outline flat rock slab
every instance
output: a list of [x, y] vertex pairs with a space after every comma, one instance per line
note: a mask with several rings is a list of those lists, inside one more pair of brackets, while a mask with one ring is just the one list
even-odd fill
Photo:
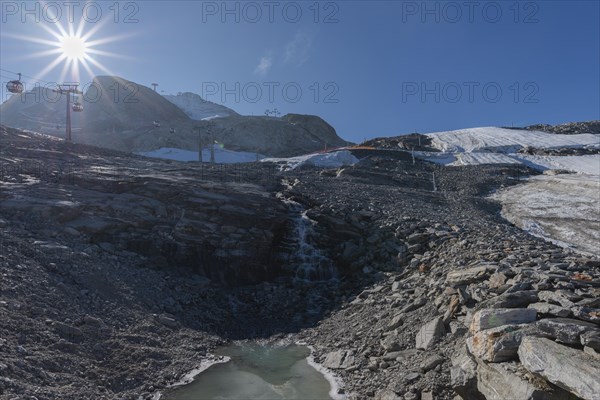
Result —
[[435, 343], [437, 339], [445, 334], [445, 329], [443, 321], [441, 317], [437, 317], [421, 327], [419, 331], [416, 336], [416, 349], [422, 349], [426, 350], [429, 348]]
[[328, 353], [325, 359], [322, 364], [324, 367], [332, 369], [345, 369], [353, 365], [355, 360], [354, 356], [354, 352], [350, 350], [340, 350]]
[[476, 305], [476, 309], [493, 308], [518, 308], [527, 307], [529, 304], [537, 302], [540, 300], [538, 296], [538, 291], [534, 290], [522, 290], [522, 291], [506, 293], [492, 298]]
[[484, 265], [461, 270], [452, 271], [447, 274], [446, 281], [447, 284], [454, 287], [459, 286], [466, 285], [470, 283], [486, 280], [490, 272], [494, 270], [494, 267]]
[[516, 375], [513, 371], [516, 365], [515, 363], [486, 364], [485, 362], [479, 360], [477, 363], [477, 390], [488, 400], [565, 400], [570, 398], [569, 394], [560, 389], [550, 392], [538, 387]]
[[596, 400], [600, 398], [600, 360], [581, 351], [564, 346], [545, 338], [525, 337], [520, 346], [518, 352], [522, 365], [531, 372], [541, 376], [547, 380], [585, 400]]
[[504, 309], [500, 308], [494, 308], [490, 309], [484, 309], [480, 310], [475, 313], [471, 322], [470, 329], [471, 333], [475, 334], [483, 330], [494, 328], [504, 325], [510, 325], [525, 324], [535, 322], [537, 313], [536, 309], [528, 308], [508, 308]]
[[600, 333], [600, 328], [596, 325], [592, 323], [568, 318], [549, 318], [547, 319], [543, 319], [537, 322], [538, 328], [544, 333], [560, 342], [573, 345], [580, 344], [580, 337], [583, 333], [590, 332], [596, 332]]
[[542, 302], [537, 303], [529, 304], [528, 308], [535, 309], [539, 314], [544, 315], [555, 317], [559, 317], [563, 318], [570, 317], [572, 314], [571, 310], [554, 304]]
[[395, 360], [398, 361], [402, 361], [411, 358], [420, 353], [421, 353], [421, 350], [413, 349], [408, 349], [406, 350], [394, 351], [386, 353], [386, 354], [381, 357], [385, 361], [391, 361]]

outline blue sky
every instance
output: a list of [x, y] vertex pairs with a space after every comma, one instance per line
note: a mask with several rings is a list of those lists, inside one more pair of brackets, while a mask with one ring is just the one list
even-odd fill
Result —
[[[112, 2], [76, 3], [71, 10], [77, 23], [85, 13], [88, 22], [82, 32], [98, 27], [89, 40], [115, 39], [92, 47], [102, 52], [91, 55], [111, 73], [148, 86], [155, 81], [164, 93], [195, 92], [244, 114], [263, 114], [266, 109], [319, 115], [332, 124], [343, 138], [356, 141], [372, 137], [493, 125], [504, 126], [600, 119], [600, 1], [475, 2], [351, 1], [248, 2], [164, 1], [120, 2], [116, 10]], [[48, 3], [27, 2], [31, 14], [26, 14], [21, 2], [2, 1], [0, 61], [3, 82], [12, 77], [8, 70], [51, 82], [61, 79], [62, 62], [43, 76], [39, 75], [57, 55], [31, 56], [52, 48], [49, 44], [22, 40], [24, 36], [56, 41], [43, 27], [58, 30]], [[62, 16], [58, 19], [65, 27], [70, 11], [60, 3]], [[93, 74], [107, 74], [103, 69], [90, 63]], [[91, 82], [91, 77], [82, 69], [81, 82]], [[29, 88], [34, 81], [27, 77]]]

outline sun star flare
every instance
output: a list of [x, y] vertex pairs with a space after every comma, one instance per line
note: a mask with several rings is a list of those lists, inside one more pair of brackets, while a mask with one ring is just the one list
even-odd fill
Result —
[[81, 61], [85, 59], [87, 55], [87, 48], [88, 46], [86, 42], [82, 37], [76, 36], [62, 36], [60, 40], [61, 49], [62, 53], [67, 59], [72, 61], [75, 60]]

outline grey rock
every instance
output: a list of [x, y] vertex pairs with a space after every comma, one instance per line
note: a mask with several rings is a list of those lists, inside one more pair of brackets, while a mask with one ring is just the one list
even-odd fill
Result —
[[380, 391], [375, 394], [374, 400], [401, 400], [402, 398], [397, 395], [392, 391], [388, 389], [385, 389]]
[[425, 242], [429, 240], [429, 235], [425, 233], [414, 233], [407, 238], [407, 242], [412, 245], [416, 244], [420, 244]]
[[548, 319], [543, 319], [537, 322], [537, 325], [541, 331], [560, 342], [568, 344], [580, 344], [580, 337], [583, 333], [592, 331], [595, 332], [600, 332], [600, 329], [595, 324], [574, 319], [564, 318], [550, 318]]
[[413, 349], [405, 349], [407, 350], [393, 351], [389, 352], [383, 355], [382, 359], [386, 361], [394, 361], [392, 360], [402, 361], [413, 357], [418, 354], [422, 352], [421, 350]]
[[505, 400], [509, 399], [530, 400], [563, 400], [569, 398], [562, 391], [551, 393], [523, 379], [513, 372], [511, 369], [515, 369], [511, 363], [487, 364], [482, 361], [477, 361], [477, 373], [478, 377], [477, 388], [484, 395], [486, 400]]
[[419, 373], [415, 372], [411, 372], [403, 376], [402, 380], [407, 383], [413, 382], [414, 381], [420, 378], [421, 375]]
[[555, 317], [559, 317], [563, 318], [571, 316], [572, 312], [568, 309], [560, 306], [548, 303], [543, 302], [534, 303], [529, 305], [528, 307], [536, 310], [539, 314], [544, 315], [549, 315]]
[[412, 303], [404, 307], [400, 312], [401, 314], [416, 310], [417, 309], [421, 307], [427, 303], [427, 298], [425, 297], [419, 297]]
[[383, 339], [380, 343], [384, 350], [390, 352], [396, 351], [401, 349], [401, 345], [399, 341], [397, 336], [392, 334], [393, 335], [389, 335]]
[[426, 391], [422, 391], [420, 400], [434, 400], [433, 393], [431, 392]]
[[580, 339], [582, 345], [589, 347], [595, 350], [600, 351], [600, 332], [596, 331], [588, 331], [581, 334]]
[[64, 323], [58, 322], [54, 322], [54, 328], [61, 337], [72, 342], [78, 342], [82, 340], [83, 335], [82, 331], [78, 328]]
[[447, 274], [446, 281], [447, 284], [454, 287], [464, 285], [475, 282], [481, 281], [487, 278], [488, 274], [492, 269], [490, 266], [479, 266], [466, 269], [451, 271]]
[[502, 287], [505, 283], [507, 279], [506, 275], [503, 273], [497, 273], [499, 272], [492, 274], [488, 280], [488, 286], [491, 288], [496, 289]]
[[546, 302], [558, 305], [569, 308], [573, 306], [576, 301], [581, 300], [572, 293], [562, 290], [559, 291], [540, 291], [538, 295], [539, 299]]
[[416, 348], [426, 350], [432, 346], [436, 341], [439, 338], [445, 334], [445, 329], [442, 318], [437, 317], [421, 327], [416, 336]]
[[509, 308], [505, 309], [499, 308], [493, 308], [491, 309], [481, 309], [474, 314], [470, 325], [470, 331], [474, 334], [480, 331], [505, 325], [513, 325], [530, 323], [535, 321], [537, 313], [535, 309], [527, 308]]
[[334, 369], [344, 369], [354, 365], [355, 359], [353, 350], [338, 350], [333, 352], [328, 353], [322, 365], [327, 368]]
[[600, 309], [582, 306], [576, 306], [572, 308], [574, 316], [579, 319], [586, 321], [592, 322], [600, 325]]
[[583, 350], [585, 354], [587, 354], [599, 359], [600, 359], [600, 352], [590, 347], [586, 346], [584, 346]]
[[450, 379], [451, 387], [464, 399], [485, 399], [477, 388], [477, 364], [468, 354], [464, 346], [459, 353], [459, 354], [452, 358], [452, 366], [450, 370]]
[[157, 321], [161, 324], [171, 328], [176, 328], [178, 325], [177, 321], [173, 318], [168, 316], [163, 315], [159, 315]]
[[518, 308], [527, 307], [528, 305], [539, 301], [538, 292], [534, 290], [525, 290], [527, 291], [507, 292], [480, 303], [476, 305], [478, 309], [489, 308]]
[[522, 342], [518, 352], [522, 365], [531, 372], [543, 377], [554, 384], [568, 391], [585, 400], [597, 400], [600, 393], [600, 360], [581, 351], [567, 347], [544, 338], [526, 337]]
[[403, 324], [403, 319], [401, 314], [394, 316], [390, 322], [389, 323], [387, 327], [388, 330], [392, 330], [397, 328]]
[[519, 346], [524, 337], [530, 335], [540, 335], [540, 333], [534, 325], [521, 324], [523, 325], [504, 325], [478, 332], [467, 340], [467, 345], [471, 354], [487, 362], [502, 362], [516, 359]]
[[434, 355], [428, 357], [420, 363], [420, 368], [422, 372], [426, 372], [436, 367], [441, 364], [445, 361], [444, 357], [438, 354], [434, 354]]

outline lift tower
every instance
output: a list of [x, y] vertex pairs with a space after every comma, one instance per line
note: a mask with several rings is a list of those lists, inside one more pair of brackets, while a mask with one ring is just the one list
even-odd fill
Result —
[[84, 93], [78, 90], [79, 83], [67, 83], [58, 85], [58, 90], [54, 90], [54, 92], [67, 95], [66, 112], [66, 140], [70, 142], [72, 139], [71, 114], [71, 94], [82, 94]]

